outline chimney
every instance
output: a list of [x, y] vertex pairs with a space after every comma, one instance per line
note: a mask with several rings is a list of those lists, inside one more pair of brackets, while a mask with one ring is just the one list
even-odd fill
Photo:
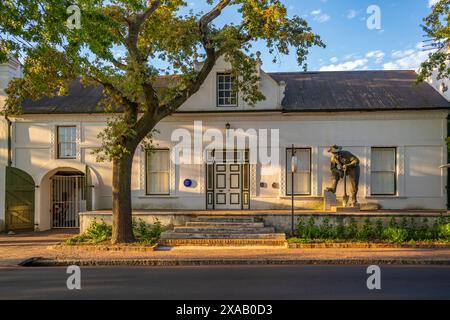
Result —
[[20, 62], [14, 57], [9, 57], [8, 61], [4, 63], [0, 64], [0, 109], [2, 109], [6, 98], [5, 88], [6, 89], [10, 80], [14, 78], [22, 76], [22, 70]]

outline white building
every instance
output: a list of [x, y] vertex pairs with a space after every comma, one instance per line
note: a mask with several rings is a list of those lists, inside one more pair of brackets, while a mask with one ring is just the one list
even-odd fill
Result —
[[[267, 99], [253, 107], [246, 105], [240, 96], [233, 100], [227, 84], [230, 79], [226, 62], [220, 60], [199, 91], [182, 106], [179, 111], [161, 122], [155, 137], [155, 154], [138, 148], [133, 162], [132, 199], [134, 209], [244, 210], [253, 209], [287, 209], [290, 205], [290, 147], [295, 145], [299, 163], [294, 183], [296, 208], [317, 209], [322, 207], [323, 191], [330, 183], [330, 155], [327, 151], [330, 145], [337, 144], [359, 157], [361, 170], [358, 198], [360, 203], [376, 203], [385, 209], [432, 209], [443, 210], [447, 208], [447, 170], [438, 168], [447, 162], [447, 148], [446, 144], [449, 102], [429, 84], [414, 85], [415, 71], [386, 71], [265, 73], [261, 70], [260, 87]], [[104, 127], [107, 116], [96, 106], [101, 97], [101, 88], [85, 88], [75, 81], [68, 96], [24, 103], [22, 115], [11, 117], [10, 138], [11, 166], [27, 173], [9, 168], [19, 177], [11, 183], [28, 184], [28, 188], [8, 186], [11, 192], [0, 192], [0, 228], [6, 224], [8, 229], [36, 226], [41, 230], [76, 225], [76, 213], [83, 210], [111, 209], [111, 163], [97, 163], [91, 150], [99, 146], [98, 134]], [[219, 130], [226, 136], [227, 128], [248, 130], [279, 129], [279, 144], [276, 149], [279, 163], [276, 167], [258, 164], [254, 165], [249, 145], [233, 150], [215, 150], [214, 154], [205, 150], [209, 142], [204, 142], [199, 164], [175, 164], [170, 161], [170, 152], [178, 142], [170, 139], [174, 131], [183, 127], [194, 134], [194, 121], [202, 121], [202, 134], [213, 128]], [[2, 119], [0, 125], [0, 185], [5, 186], [5, 170], [8, 160], [8, 124]], [[16, 64], [12, 63], [0, 68], [0, 90], [15, 73]], [[222, 163], [223, 155], [234, 158], [233, 163]], [[343, 196], [341, 182], [336, 195]], [[34, 191], [34, 204], [30, 201]]]

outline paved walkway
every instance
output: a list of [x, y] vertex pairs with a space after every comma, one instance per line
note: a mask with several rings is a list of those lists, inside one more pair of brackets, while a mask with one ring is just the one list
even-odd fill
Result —
[[225, 247], [221, 248], [205, 247], [181, 247], [161, 249], [153, 252], [139, 252], [129, 251], [125, 252], [115, 251], [90, 251], [74, 249], [66, 250], [51, 249], [52, 245], [60, 242], [64, 239], [73, 235], [78, 230], [53, 230], [44, 232], [10, 235], [0, 234], [0, 266], [16, 265], [22, 261], [34, 257], [40, 257], [52, 259], [101, 259], [105, 260], [130, 259], [165, 259], [169, 260], [184, 259], [234, 259], [238, 260], [245, 259], [294, 260], [343, 260], [347, 259], [356, 260], [370, 259], [375, 260], [446, 260], [450, 261], [450, 249], [425, 249], [403, 248], [387, 248], [367, 249], [363, 248], [329, 249], [312, 249], [258, 248], [251, 248]]
[[0, 265], [15, 265], [28, 258], [48, 255], [50, 250], [47, 249], [48, 246], [56, 244], [73, 235], [78, 233], [78, 229], [56, 229], [52, 230], [39, 232], [24, 232], [13, 235], [9, 235], [4, 233], [0, 233]]

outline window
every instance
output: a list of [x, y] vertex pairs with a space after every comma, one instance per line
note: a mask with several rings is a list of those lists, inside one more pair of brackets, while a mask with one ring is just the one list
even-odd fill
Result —
[[170, 161], [170, 155], [169, 150], [163, 149], [158, 149], [154, 150], [146, 150], [146, 194], [150, 195], [157, 194], [169, 194]]
[[[294, 174], [294, 195], [311, 195], [311, 148], [295, 148], [295, 153], [297, 160], [297, 170]], [[286, 195], [292, 195], [292, 189], [291, 185], [292, 181], [291, 172], [292, 148], [288, 148], [286, 151]]]
[[396, 147], [377, 147], [371, 149], [371, 195], [396, 195]]
[[76, 126], [58, 126], [57, 129], [57, 155], [59, 159], [72, 159], [76, 158]]
[[217, 107], [233, 107], [237, 106], [237, 93], [233, 89], [234, 81], [234, 77], [230, 74], [217, 74]]

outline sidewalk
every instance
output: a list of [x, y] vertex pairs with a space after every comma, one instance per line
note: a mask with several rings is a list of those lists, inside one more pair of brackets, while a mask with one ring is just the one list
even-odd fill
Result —
[[11, 265], [16, 265], [28, 258], [39, 256], [47, 256], [49, 251], [46, 247], [59, 243], [65, 239], [78, 233], [78, 229], [57, 229], [41, 232], [24, 232], [13, 235], [8, 235], [4, 233], [0, 233], [0, 266]]
[[266, 247], [262, 248], [216, 247], [186, 247], [164, 248], [154, 251], [147, 252], [129, 251], [90, 251], [74, 249], [65, 250], [53, 249], [52, 245], [60, 242], [77, 231], [67, 230], [55, 230], [47, 232], [23, 234], [11, 236], [0, 234], [0, 266], [13, 266], [33, 257], [40, 257], [49, 264], [64, 265], [73, 263], [89, 265], [189, 265], [210, 264], [306, 264], [317, 263], [350, 264], [382, 263], [415, 264], [433, 263], [450, 265], [450, 249], [383, 248], [334, 248], [302, 249], [274, 248]]

